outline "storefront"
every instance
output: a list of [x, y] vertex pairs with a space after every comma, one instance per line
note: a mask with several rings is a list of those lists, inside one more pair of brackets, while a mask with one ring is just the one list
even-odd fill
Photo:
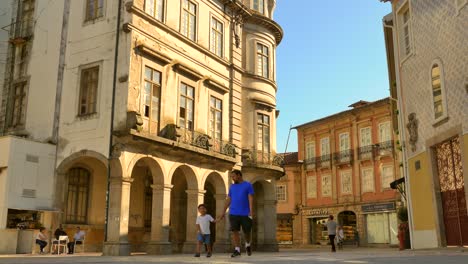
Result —
[[356, 239], [357, 225], [357, 220], [356, 213], [352, 211], [343, 211], [338, 214], [338, 224], [343, 227], [344, 239], [346, 241], [355, 241]]
[[293, 244], [293, 221], [292, 214], [277, 214], [277, 238], [278, 244], [283, 245], [289, 245]]
[[389, 244], [391, 245], [398, 244], [397, 234], [398, 230], [397, 227], [398, 225], [395, 205], [394, 201], [389, 203], [362, 205], [362, 213], [365, 214], [367, 239], [367, 243], [372, 244]]
[[328, 219], [329, 213], [328, 209], [310, 209], [302, 211], [302, 215], [307, 218], [307, 222], [309, 231], [308, 238], [309, 244], [319, 245], [320, 244], [324, 244], [328, 243], [328, 231], [327, 233], [326, 223]]

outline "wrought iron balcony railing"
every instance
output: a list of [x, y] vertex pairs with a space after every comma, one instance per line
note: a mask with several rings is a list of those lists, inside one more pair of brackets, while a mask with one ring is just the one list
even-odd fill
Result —
[[200, 148], [210, 151], [218, 153], [231, 157], [236, 157], [236, 149], [235, 145], [229, 142], [221, 140], [213, 140], [206, 134], [182, 128], [178, 128], [177, 135], [179, 142], [191, 145]]
[[347, 164], [352, 162], [353, 160], [353, 151], [350, 149], [347, 150], [335, 153], [334, 158], [335, 156], [335, 162], [338, 164]]
[[278, 166], [280, 167], [284, 165], [284, 158], [282, 155], [278, 155], [273, 153], [259, 151], [255, 150], [245, 149], [242, 152], [242, 162], [246, 164], [258, 164], [269, 165]]
[[389, 140], [391, 141], [379, 142], [381, 143], [376, 144], [377, 150], [377, 155], [381, 156], [392, 155], [393, 153], [394, 148], [394, 144], [393, 140]]
[[317, 158], [317, 167], [324, 168], [330, 168], [331, 166], [331, 155], [329, 154], [325, 155], [323, 155]]
[[317, 165], [317, 158], [315, 157], [311, 157], [313, 158], [309, 158], [305, 159], [304, 164], [306, 165], [306, 169], [311, 170], [315, 169]]
[[374, 157], [375, 147], [374, 145], [369, 145], [367, 146], [363, 146], [358, 149], [358, 159], [361, 160], [370, 160]]

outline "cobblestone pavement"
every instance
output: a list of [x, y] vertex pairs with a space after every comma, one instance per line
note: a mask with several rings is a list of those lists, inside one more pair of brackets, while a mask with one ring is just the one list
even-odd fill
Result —
[[191, 255], [147, 256], [149, 255], [136, 255], [125, 257], [104, 257], [97, 254], [82, 254], [57, 256], [53, 255], [0, 255], [0, 263], [28, 264], [33, 263], [81, 263], [85, 264], [92, 263], [97, 263], [101, 264], [110, 263], [208, 263], [218, 264], [235, 263], [241, 264], [260, 263], [268, 264], [299, 263], [328, 263], [338, 263], [342, 264], [353, 263], [371, 264], [374, 263], [391, 264], [395, 263], [402, 264], [468, 264], [468, 250], [458, 249], [418, 250], [409, 250], [400, 252], [396, 249], [364, 249], [360, 248], [341, 251], [334, 253], [316, 250], [287, 250], [275, 253], [262, 253], [256, 252], [250, 257], [243, 254], [240, 258], [231, 259], [228, 254], [215, 254], [210, 259], [203, 256], [199, 258], [195, 258]]

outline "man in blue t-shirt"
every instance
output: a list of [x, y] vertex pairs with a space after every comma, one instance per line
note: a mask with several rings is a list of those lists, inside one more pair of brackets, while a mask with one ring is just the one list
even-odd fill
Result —
[[227, 208], [230, 208], [229, 215], [229, 219], [233, 236], [233, 242], [235, 249], [231, 256], [232, 257], [236, 257], [241, 255], [240, 250], [240, 233], [241, 226], [246, 243], [246, 251], [249, 256], [251, 255], [251, 235], [253, 212], [253, 195], [254, 193], [252, 184], [243, 180], [241, 171], [237, 170], [233, 170], [230, 175], [234, 183], [230, 187], [228, 196], [226, 200], [224, 210], [219, 219], [223, 219]]

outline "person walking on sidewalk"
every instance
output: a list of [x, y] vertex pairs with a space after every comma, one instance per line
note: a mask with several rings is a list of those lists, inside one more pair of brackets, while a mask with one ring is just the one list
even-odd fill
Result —
[[252, 255], [251, 244], [251, 233], [253, 218], [253, 195], [254, 193], [252, 184], [243, 180], [241, 170], [233, 170], [230, 175], [234, 183], [230, 187], [228, 196], [226, 200], [223, 212], [219, 219], [223, 219], [228, 208], [230, 208], [229, 215], [229, 219], [231, 227], [233, 242], [235, 249], [231, 256], [232, 257], [236, 257], [241, 255], [240, 250], [240, 231], [241, 227], [244, 234], [246, 251], [248, 256]]
[[334, 219], [333, 215], [330, 215], [328, 220], [326, 224], [329, 238], [332, 248], [332, 252], [336, 252], [335, 243], [335, 238], [336, 234], [337, 224], [333, 219]]

